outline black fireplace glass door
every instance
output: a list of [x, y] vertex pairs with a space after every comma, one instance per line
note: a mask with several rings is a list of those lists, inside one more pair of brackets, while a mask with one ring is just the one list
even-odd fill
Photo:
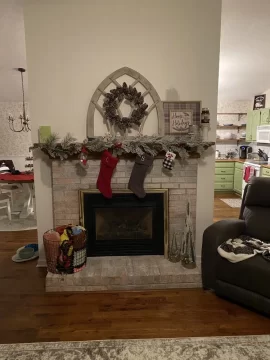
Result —
[[126, 240], [147, 239], [152, 239], [152, 232], [153, 220], [152, 214], [153, 212], [151, 207], [145, 207], [141, 208], [135, 207], [111, 208], [97, 208], [95, 212], [96, 216], [95, 222], [96, 226], [96, 241], [105, 240], [110, 240], [115, 239]]
[[102, 194], [84, 192], [84, 226], [86, 227], [88, 235], [87, 250], [88, 256], [146, 255], [164, 255], [164, 199], [162, 193], [148, 193], [144, 199], [138, 199], [134, 194], [128, 193], [114, 194], [112, 199], [105, 199]]

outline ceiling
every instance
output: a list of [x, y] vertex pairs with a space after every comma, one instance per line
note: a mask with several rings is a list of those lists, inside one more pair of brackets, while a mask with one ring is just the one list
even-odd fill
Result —
[[252, 99], [254, 95], [259, 94], [270, 88], [270, 0], [222, 0], [222, 7], [221, 43], [220, 56], [219, 91], [219, 100], [245, 100]]
[[[252, 99], [255, 94], [258, 94], [270, 88], [270, 0], [223, 0], [221, 38], [220, 66], [219, 87], [219, 100], [247, 100]], [[0, 0], [0, 76], [1, 80], [0, 95], [0, 101], [21, 101], [20, 74], [15, 69], [19, 67], [26, 67], [26, 60], [24, 30], [22, 4], [23, 0]], [[26, 94], [27, 92], [27, 80], [26, 83]]]

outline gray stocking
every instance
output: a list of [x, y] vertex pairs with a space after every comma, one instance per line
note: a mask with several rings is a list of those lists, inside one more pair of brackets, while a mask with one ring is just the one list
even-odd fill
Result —
[[153, 163], [154, 158], [152, 156], [145, 153], [145, 154], [136, 157], [135, 163], [133, 168], [129, 182], [128, 187], [136, 196], [140, 198], [144, 198], [146, 195], [144, 188], [144, 180], [146, 176], [147, 171], [149, 168]]

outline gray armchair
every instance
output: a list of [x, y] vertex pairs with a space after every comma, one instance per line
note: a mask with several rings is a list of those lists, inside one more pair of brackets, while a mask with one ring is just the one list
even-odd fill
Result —
[[257, 255], [247, 260], [236, 263], [232, 263], [220, 256], [217, 251], [218, 246], [226, 240], [245, 234], [266, 242], [270, 242], [270, 178], [254, 177], [245, 189], [240, 214], [240, 219], [233, 219], [223, 220], [213, 224], [206, 229], [203, 236], [202, 257], [202, 280], [204, 288], [214, 290], [217, 295], [227, 298], [266, 314], [270, 316], [270, 262], [266, 260], [261, 256]]

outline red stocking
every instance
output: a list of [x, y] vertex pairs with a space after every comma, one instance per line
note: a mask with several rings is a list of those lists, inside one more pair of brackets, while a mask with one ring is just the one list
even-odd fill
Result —
[[103, 195], [107, 198], [112, 198], [111, 180], [113, 173], [114, 170], [119, 160], [118, 158], [112, 156], [112, 155], [109, 151], [105, 150], [102, 155], [101, 161], [100, 170], [97, 182], [97, 187]]

